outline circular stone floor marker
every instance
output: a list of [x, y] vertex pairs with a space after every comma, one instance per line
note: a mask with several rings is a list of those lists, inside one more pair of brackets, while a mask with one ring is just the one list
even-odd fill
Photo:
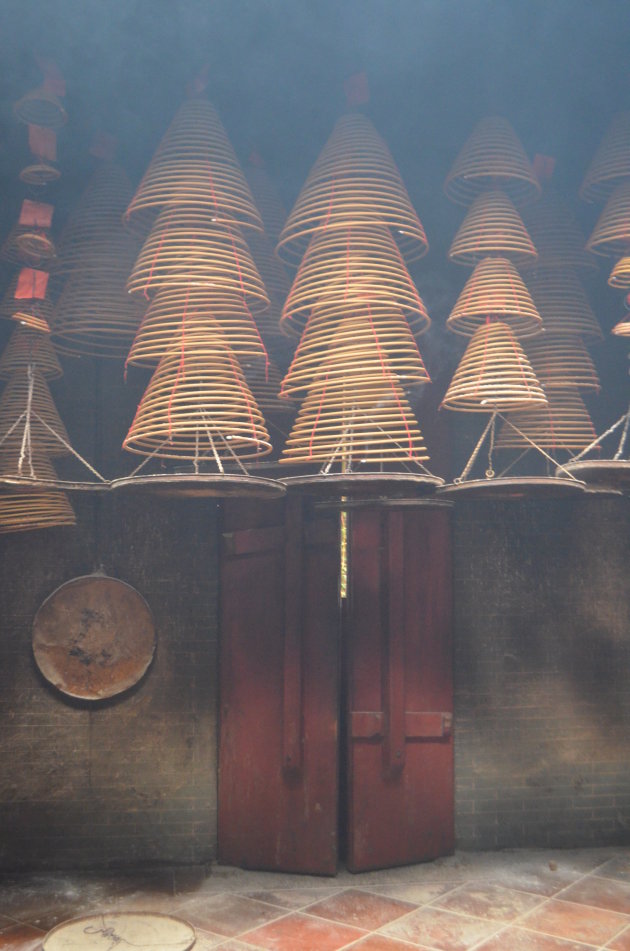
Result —
[[141, 948], [145, 951], [188, 951], [195, 943], [196, 933], [188, 923], [167, 915], [139, 912], [115, 912], [73, 919], [56, 926], [45, 938], [42, 945], [43, 951], [128, 951]]

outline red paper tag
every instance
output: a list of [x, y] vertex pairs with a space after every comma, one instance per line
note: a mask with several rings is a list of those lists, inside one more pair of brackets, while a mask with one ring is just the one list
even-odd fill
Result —
[[351, 75], [344, 81], [344, 89], [347, 105], [351, 107], [366, 104], [369, 100], [369, 88], [367, 74], [363, 71]]
[[535, 154], [533, 162], [533, 168], [538, 180], [542, 183], [551, 181], [555, 167], [556, 159], [553, 157], [547, 156], [540, 154]]
[[43, 87], [49, 92], [57, 96], [62, 97], [66, 95], [66, 85], [61, 71], [55, 61], [49, 58], [36, 55], [35, 58], [38, 66], [42, 72], [44, 77]]
[[19, 300], [41, 300], [45, 299], [46, 295], [49, 273], [30, 268], [23, 268], [19, 275], [14, 295], [14, 299]]
[[98, 131], [94, 136], [89, 151], [94, 157], [109, 161], [114, 159], [116, 152], [118, 143], [118, 139], [114, 136], [103, 131]]
[[39, 159], [55, 162], [57, 157], [57, 152], [56, 145], [57, 139], [55, 131], [38, 125], [29, 125], [29, 147], [32, 153]]
[[18, 224], [25, 226], [34, 226], [44, 228], [51, 228], [52, 220], [54, 210], [54, 206], [26, 199], [23, 202], [19, 218]]

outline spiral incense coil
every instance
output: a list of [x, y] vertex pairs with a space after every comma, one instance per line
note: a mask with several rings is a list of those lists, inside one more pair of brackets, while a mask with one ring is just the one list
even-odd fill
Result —
[[520, 205], [537, 198], [541, 192], [541, 187], [522, 145], [509, 122], [499, 115], [480, 119], [456, 159], [445, 181], [444, 190], [451, 200], [460, 204], [469, 204], [485, 189], [500, 189], [507, 193], [515, 204]]
[[614, 266], [608, 278], [608, 284], [613, 287], [624, 289], [630, 289], [630, 255], [625, 255], [618, 260]]
[[15, 298], [19, 277], [19, 273], [12, 280], [0, 304], [0, 317], [14, 320], [24, 326], [40, 332], [50, 333], [50, 323], [53, 311], [53, 307], [47, 292], [43, 298], [35, 297]]
[[68, 121], [67, 113], [59, 98], [42, 85], [28, 92], [14, 104], [14, 112], [18, 120], [29, 125], [35, 125], [55, 130], [61, 129]]
[[524, 223], [538, 252], [537, 261], [522, 262], [521, 267], [559, 268], [593, 269], [598, 266], [597, 260], [593, 254], [585, 249], [585, 237], [568, 203], [550, 186], [546, 186], [540, 199], [523, 209], [522, 215]]
[[212, 295], [218, 307], [223, 302], [231, 304], [235, 297], [240, 297], [251, 310], [265, 310], [269, 305], [269, 299], [245, 241], [238, 230], [212, 221], [205, 211], [201, 212], [191, 208], [167, 208], [158, 216], [142, 248], [130, 275], [127, 286], [129, 293], [148, 296], [165, 287], [187, 287], [192, 284], [206, 288]]
[[51, 266], [56, 258], [56, 247], [48, 228], [31, 225], [17, 225], [13, 227], [4, 243], [0, 255], [3, 259], [13, 264], [30, 266], [35, 268]]
[[256, 206], [261, 216], [265, 234], [274, 247], [278, 241], [287, 217], [287, 212], [279, 193], [271, 178], [263, 166], [250, 164], [245, 169], [245, 174]]
[[623, 112], [615, 116], [594, 156], [586, 173], [580, 189], [580, 197], [584, 200], [592, 202], [605, 200], [618, 184], [630, 179], [630, 112]]
[[122, 447], [132, 452], [166, 458], [194, 460], [219, 458], [230, 459], [234, 453], [246, 458], [269, 454], [272, 448], [263, 418], [237, 360], [227, 344], [221, 332], [213, 334], [205, 333], [198, 340], [193, 333], [182, 335], [160, 362], [143, 396]]
[[248, 236], [248, 246], [255, 264], [259, 272], [270, 301], [270, 309], [256, 316], [256, 322], [265, 341], [271, 338], [279, 338], [284, 339], [285, 335], [281, 329], [280, 323], [282, 310], [290, 288], [290, 281], [284, 266], [275, 254], [274, 250], [267, 236], [252, 232]]
[[482, 192], [475, 198], [454, 239], [449, 252], [449, 258], [456, 263], [468, 266], [473, 266], [486, 256], [497, 255], [509, 259], [519, 266], [537, 260], [537, 251], [520, 216], [509, 197], [503, 192], [495, 189]]
[[262, 231], [263, 225], [248, 185], [220, 119], [209, 101], [202, 98], [190, 98], [182, 104], [156, 151], [152, 160], [126, 211], [125, 219], [131, 227], [145, 229], [156, 212], [168, 206], [186, 205], [203, 210], [217, 221]]
[[600, 391], [600, 381], [591, 356], [579, 335], [558, 333], [553, 331], [548, 331], [526, 342], [525, 349], [527, 356], [538, 379], [547, 394], [551, 388], [564, 388], [573, 386], [579, 389], [590, 389]]
[[251, 315], [237, 296], [231, 303], [231, 307], [215, 305], [211, 295], [212, 289], [194, 286], [172, 288], [166, 287], [159, 291], [152, 300], [139, 326], [128, 354], [127, 363], [148, 366], [155, 365], [170, 350], [175, 340], [180, 340], [182, 331], [193, 334], [196, 340], [203, 338], [204, 332], [214, 338], [218, 329], [223, 332], [226, 341], [240, 361], [245, 357], [261, 362], [264, 370], [267, 353], [260, 332]]
[[61, 172], [56, 165], [42, 158], [28, 163], [19, 173], [19, 179], [25, 184], [37, 187], [43, 187], [56, 181], [61, 177]]
[[608, 200], [586, 244], [586, 249], [598, 254], [624, 255], [630, 252], [630, 180], [617, 186]]
[[271, 360], [267, 367], [259, 361], [251, 363], [242, 363], [244, 374], [253, 395], [259, 407], [263, 413], [293, 413], [293, 407], [288, 401], [279, 396], [283, 377], [275, 363]]
[[[4, 534], [64, 526], [72, 526], [76, 524], [76, 517], [66, 493], [58, 490], [29, 488], [0, 488], [0, 534]], [[39, 461], [33, 465], [37, 478], [49, 478], [41, 475], [42, 467]], [[0, 457], [0, 479], [7, 474], [2, 460]], [[53, 469], [52, 477], [57, 478]], [[44, 473], [49, 470], [44, 466]]]
[[514, 265], [509, 260], [499, 257], [489, 257], [480, 261], [467, 281], [447, 321], [448, 328], [454, 332], [468, 336], [473, 335], [481, 325], [485, 325], [488, 319], [501, 321], [509, 325], [516, 336], [521, 337], [533, 336], [542, 330], [542, 319], [528, 290]]
[[30, 420], [30, 437], [32, 442], [38, 449], [52, 456], [66, 455], [69, 451], [63, 443], [69, 444], [68, 434], [55, 406], [48, 385], [40, 372], [36, 368], [31, 373], [24, 370], [16, 370], [8, 381], [0, 398], [0, 451], [21, 447], [28, 434], [25, 430]]
[[583, 287], [575, 272], [571, 270], [541, 269], [528, 276], [528, 286], [537, 309], [541, 316], [546, 330], [561, 333], [577, 334], [586, 338], [603, 339], [602, 331]]
[[336, 305], [337, 314], [351, 313], [357, 309], [357, 302], [376, 301], [402, 310], [416, 334], [424, 332], [430, 325], [430, 318], [406, 267], [400, 251], [388, 230], [381, 226], [371, 228], [350, 226], [316, 234], [309, 245], [283, 308], [281, 327], [285, 334], [301, 334], [313, 309], [317, 304]]
[[614, 335], [626, 337], [630, 337], [630, 314], [626, 314], [625, 318], [614, 326], [611, 331]]
[[14, 330], [0, 358], [0, 380], [6, 380], [16, 371], [25, 371], [30, 366], [35, 367], [45, 379], [52, 380], [62, 376], [63, 372], [49, 334], [43, 334], [25, 327], [17, 326]]
[[312, 236], [354, 226], [389, 226], [407, 261], [415, 260], [427, 253], [428, 244], [423, 227], [414, 209], [389, 149], [368, 118], [356, 112], [339, 117], [327, 143], [314, 164], [282, 231], [276, 252], [285, 260], [296, 263], [301, 259]]
[[469, 412], [489, 412], [522, 408], [546, 404], [547, 398], [524, 351], [509, 326], [501, 322], [489, 322], [477, 330], [471, 339], [451, 382], [441, 405], [447, 409]]
[[[573, 451], [583, 449], [596, 439], [596, 433], [591, 419], [583, 400], [575, 387], [568, 387], [564, 389], [549, 389], [547, 406], [522, 412], [509, 413], [508, 422], [503, 422], [497, 433], [496, 445], [497, 449], [514, 449], [523, 450], [533, 443], [540, 448], [553, 452], [559, 450]], [[509, 425], [511, 421], [516, 429]]]
[[317, 308], [311, 317], [283, 382], [281, 392], [283, 396], [295, 397], [308, 390], [324, 365], [355, 371], [355, 361], [366, 361], [376, 367], [379, 361], [385, 361], [389, 372], [398, 380], [400, 387], [405, 389], [431, 382], [417, 344], [402, 313], [392, 308], [386, 312], [373, 314], [369, 303], [351, 315], [331, 318], [326, 307]]

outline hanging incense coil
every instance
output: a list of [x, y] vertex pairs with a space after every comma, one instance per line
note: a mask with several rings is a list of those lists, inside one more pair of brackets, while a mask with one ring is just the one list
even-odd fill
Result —
[[399, 250], [389, 231], [381, 226], [369, 228], [351, 226], [317, 234], [311, 241], [293, 283], [282, 312], [281, 325], [283, 332], [294, 335], [301, 333], [313, 308], [320, 303], [335, 307], [338, 315], [355, 312], [358, 301], [377, 301], [403, 311], [415, 333], [420, 334], [430, 327], [430, 318], [413, 282]]
[[35, 125], [55, 130], [61, 129], [68, 122], [68, 115], [59, 97], [42, 85], [30, 91], [20, 98], [14, 105], [14, 113], [19, 121], [31, 125]]
[[254, 202], [249, 187], [221, 121], [210, 102], [202, 98], [190, 98], [180, 107], [157, 149], [151, 162], [126, 211], [125, 220], [134, 228], [146, 229], [156, 212], [171, 206], [186, 205], [205, 212], [219, 222], [262, 231], [262, 221]]
[[586, 249], [598, 254], [624, 255], [630, 251], [630, 180], [617, 186], [608, 200], [586, 244]]
[[242, 364], [246, 380], [259, 407], [264, 414], [271, 413], [281, 413], [285, 414], [293, 412], [293, 406], [286, 400], [279, 396], [282, 383], [282, 376], [276, 364], [271, 360], [267, 367], [259, 361]]
[[540, 199], [523, 209], [523, 220], [538, 252], [537, 261], [523, 262], [521, 267], [537, 266], [541, 268], [595, 268], [599, 265], [593, 254], [585, 249], [586, 239], [568, 203], [550, 186], [546, 186]]
[[279, 193], [276, 187], [263, 165], [249, 165], [245, 169], [245, 173], [256, 207], [261, 215], [265, 234], [274, 247], [278, 241], [287, 217], [287, 212]]
[[599, 391], [600, 383], [596, 368], [588, 351], [579, 335], [558, 333], [553, 331], [547, 331], [525, 343], [526, 354], [539, 381], [547, 394], [551, 388], [564, 388], [573, 386], [579, 389], [591, 389]]
[[561, 333], [578, 334], [585, 338], [602, 339], [603, 335], [595, 314], [592, 309], [585, 291], [575, 272], [569, 269], [560, 271], [556, 269], [540, 269], [528, 276], [528, 286], [537, 309], [541, 316], [546, 330]]
[[22, 460], [19, 452], [14, 449], [7, 452], [0, 451], [0, 533], [7, 533], [76, 524], [76, 518], [66, 493], [58, 490], [30, 485], [11, 487], [6, 486], [6, 481], [26, 479], [42, 482], [56, 482], [58, 477], [51, 462], [44, 453], [38, 450], [27, 459]]
[[630, 179], [630, 112], [623, 112], [615, 116], [608, 129], [589, 166], [580, 189], [580, 196], [583, 200], [592, 202], [605, 200], [617, 185]]
[[11, 263], [39, 267], [51, 263], [56, 256], [56, 249], [50, 232], [53, 210], [53, 206], [31, 201], [27, 199], [23, 203], [19, 219], [12, 229], [4, 243], [0, 252], [0, 256]]
[[219, 458], [230, 460], [235, 454], [244, 459], [268, 454], [272, 448], [263, 418], [239, 365], [221, 332], [213, 334], [205, 333], [198, 341], [193, 333], [184, 335], [161, 360], [143, 396], [122, 447], [132, 452], [166, 458], [197, 461]]
[[449, 386], [441, 405], [448, 409], [467, 412], [489, 412], [542, 405], [548, 401], [524, 351], [509, 326], [502, 322], [488, 322], [477, 330], [471, 339]]
[[407, 260], [414, 260], [423, 256], [429, 248], [426, 236], [389, 149], [368, 118], [357, 112], [339, 118], [328, 141], [314, 164], [282, 231], [277, 252], [285, 261], [296, 262], [301, 259], [313, 235], [350, 227], [389, 227]]
[[542, 330], [542, 319], [528, 290], [514, 265], [509, 260], [499, 257], [489, 257], [480, 261], [467, 281], [447, 321], [448, 328], [456, 333], [470, 336], [489, 319], [498, 320], [509, 325], [516, 336], [521, 337], [533, 336]]
[[34, 367], [26, 370], [16, 370], [7, 382], [0, 399], [0, 451], [21, 447], [31, 441], [38, 449], [52, 456], [64, 455], [68, 453], [69, 436], [54, 404], [50, 390], [43, 375]]
[[548, 406], [521, 412], [510, 413], [499, 429], [495, 445], [499, 449], [525, 449], [533, 443], [538, 447], [552, 452], [560, 450], [572, 451], [584, 449], [596, 439], [596, 433], [591, 419], [583, 400], [575, 387], [548, 390]]
[[473, 266], [486, 256], [497, 255], [508, 259], [519, 265], [530, 263], [537, 259], [537, 251], [520, 216], [511, 200], [504, 192], [494, 189], [482, 192], [475, 198], [454, 239], [449, 252], [449, 258], [456, 263], [468, 266]]
[[455, 160], [445, 182], [444, 189], [448, 197], [456, 203], [469, 204], [483, 191], [489, 188], [504, 190], [516, 205], [521, 205], [536, 198], [541, 192], [541, 187], [522, 145], [509, 122], [501, 116], [492, 116], [481, 119], [477, 124]]
[[614, 326], [611, 331], [614, 335], [628, 337], [630, 336], [630, 313], [626, 314], [625, 318]]
[[14, 330], [0, 358], [0, 380], [6, 380], [16, 371], [26, 371], [29, 366], [35, 366], [45, 379], [52, 380], [62, 376], [63, 372], [49, 335], [25, 327], [17, 326]]
[[[14, 320], [24, 326], [40, 332], [50, 333], [50, 322], [53, 310], [52, 303], [48, 295], [48, 274], [37, 269], [23, 269], [12, 280], [0, 304], [0, 317]], [[24, 270], [29, 272], [26, 276]]]
[[252, 232], [248, 237], [248, 245], [254, 262], [259, 272], [270, 301], [270, 307], [267, 311], [257, 314], [256, 323], [267, 346], [275, 340], [284, 340], [285, 336], [280, 325], [281, 313], [290, 288], [290, 280], [282, 262], [278, 259], [267, 236]]
[[630, 289], [630, 255], [625, 255], [618, 260], [614, 266], [608, 278], [608, 284], [614, 288]]

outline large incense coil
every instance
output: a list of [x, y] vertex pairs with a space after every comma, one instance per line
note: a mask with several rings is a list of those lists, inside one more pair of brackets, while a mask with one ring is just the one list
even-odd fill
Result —
[[591, 419], [583, 400], [575, 386], [562, 389], [549, 389], [547, 406], [527, 411], [510, 413], [507, 420], [513, 423], [515, 428], [504, 421], [497, 432], [496, 445], [497, 449], [515, 449], [522, 450], [534, 444], [543, 449], [553, 452], [559, 450], [573, 451], [583, 449], [596, 439], [596, 433]]
[[586, 244], [586, 249], [598, 254], [624, 255], [630, 251], [630, 180], [617, 186], [608, 200]]
[[547, 331], [525, 343], [526, 354], [539, 381], [547, 394], [551, 388], [563, 388], [574, 386], [580, 389], [600, 390], [600, 382], [593, 360], [579, 335], [558, 333], [553, 331]]
[[504, 190], [518, 206], [536, 198], [541, 192], [541, 187], [522, 145], [509, 122], [501, 116], [492, 116], [481, 119], [476, 125], [454, 162], [443, 186], [448, 197], [456, 203], [468, 204], [474, 200], [479, 193], [489, 188]]
[[266, 351], [259, 329], [239, 298], [234, 299], [231, 306], [218, 307], [214, 303], [209, 289], [195, 286], [184, 288], [164, 288], [157, 293], [151, 302], [137, 330], [126, 363], [151, 366], [157, 364], [181, 336], [182, 331], [192, 333], [197, 340], [207, 333], [214, 337], [219, 327], [236, 356], [241, 360], [246, 357], [258, 359], [265, 365]]
[[265, 234], [275, 248], [287, 217], [287, 212], [279, 193], [271, 178], [263, 166], [250, 164], [245, 169], [245, 174], [256, 206], [261, 216]]
[[615, 116], [609, 127], [588, 168], [580, 189], [580, 197], [587, 201], [604, 201], [617, 185], [630, 179], [630, 112], [622, 112]]
[[517, 210], [507, 194], [499, 190], [493, 189], [482, 192], [474, 200], [457, 232], [449, 251], [449, 258], [456, 263], [468, 266], [473, 266], [486, 256], [497, 255], [508, 259], [519, 265], [527, 264], [537, 259], [537, 251]]
[[[28, 371], [18, 369], [9, 379], [0, 398], [0, 452], [22, 445], [28, 438], [25, 428], [30, 419], [30, 436], [32, 444], [52, 456], [66, 455], [68, 451], [69, 437], [53, 401], [48, 385], [42, 374], [36, 368]], [[32, 378], [32, 398], [29, 402], [30, 382]]]
[[331, 135], [311, 170], [282, 231], [277, 251], [282, 258], [294, 262], [300, 261], [313, 234], [356, 227], [388, 226], [408, 260], [420, 258], [429, 249], [426, 236], [389, 149], [368, 118], [357, 112], [339, 117]]
[[45, 84], [29, 91], [14, 104], [14, 112], [19, 121], [29, 125], [35, 125], [55, 130], [61, 129], [68, 121], [67, 113], [58, 96], [46, 89]]
[[489, 319], [498, 320], [509, 325], [516, 336], [521, 337], [533, 336], [542, 330], [542, 319], [534, 302], [518, 271], [510, 261], [501, 257], [489, 257], [480, 261], [467, 281], [447, 321], [449, 329], [457, 333], [470, 336]]
[[348, 227], [318, 234], [312, 239], [297, 273], [282, 312], [281, 325], [286, 334], [301, 333], [313, 308], [318, 304], [335, 305], [338, 314], [355, 312], [358, 301], [375, 301], [403, 310], [415, 334], [420, 334], [430, 326], [430, 319], [397, 246], [388, 230], [382, 227]]
[[630, 255], [625, 255], [618, 260], [614, 266], [608, 278], [608, 284], [614, 288], [630, 289]]
[[145, 228], [155, 213], [168, 206], [187, 205], [204, 210], [218, 221], [262, 231], [262, 221], [252, 197], [251, 192], [221, 121], [210, 102], [202, 98], [190, 98], [182, 104], [161, 141], [126, 211], [125, 218], [132, 227]]
[[30, 366], [35, 366], [45, 379], [55, 379], [62, 376], [63, 372], [49, 334], [43, 334], [26, 327], [16, 326], [0, 358], [0, 380], [7, 380], [16, 370], [25, 371]]
[[528, 276], [528, 286], [537, 309], [541, 316], [546, 330], [561, 333], [574, 333], [586, 338], [601, 339], [603, 335], [600, 326], [583, 287], [575, 272], [571, 270], [541, 269]]
[[246, 242], [238, 230], [211, 220], [207, 213], [188, 208], [167, 208], [158, 217], [145, 241], [130, 275], [127, 286], [129, 292], [147, 297], [163, 287], [185, 287], [196, 285], [211, 290], [218, 307], [223, 302], [230, 304], [235, 297], [240, 297], [251, 310], [265, 310], [269, 305], [269, 299]]
[[132, 452], [164, 458], [198, 460], [219, 457], [230, 459], [234, 453], [245, 459], [268, 454], [272, 448], [263, 418], [237, 360], [219, 330], [213, 335], [206, 333], [198, 341], [193, 334], [183, 334], [168, 353], [162, 358], [143, 396], [122, 447]]
[[489, 322], [477, 330], [471, 339], [457, 368], [441, 405], [447, 409], [469, 412], [489, 412], [531, 407], [546, 404], [547, 398], [524, 351], [509, 326], [501, 322]]
[[[585, 237], [569, 205], [552, 186], [546, 186], [540, 199], [523, 209], [523, 220], [538, 252], [538, 259], [530, 264], [543, 268], [597, 268], [597, 261], [593, 254], [585, 249]], [[522, 267], [530, 266], [527, 262], [523, 262]]]
[[281, 312], [290, 288], [290, 281], [284, 266], [275, 254], [272, 246], [267, 236], [252, 232], [248, 237], [248, 245], [255, 264], [259, 272], [270, 301], [270, 309], [257, 315], [256, 322], [265, 341], [269, 338], [285, 338], [280, 326]]
[[19, 272], [12, 280], [0, 304], [0, 317], [14, 320], [24, 326], [40, 332], [48, 333], [50, 329], [50, 323], [53, 311], [53, 306], [47, 291], [43, 298], [36, 297], [16, 298], [15, 295], [19, 278]]

